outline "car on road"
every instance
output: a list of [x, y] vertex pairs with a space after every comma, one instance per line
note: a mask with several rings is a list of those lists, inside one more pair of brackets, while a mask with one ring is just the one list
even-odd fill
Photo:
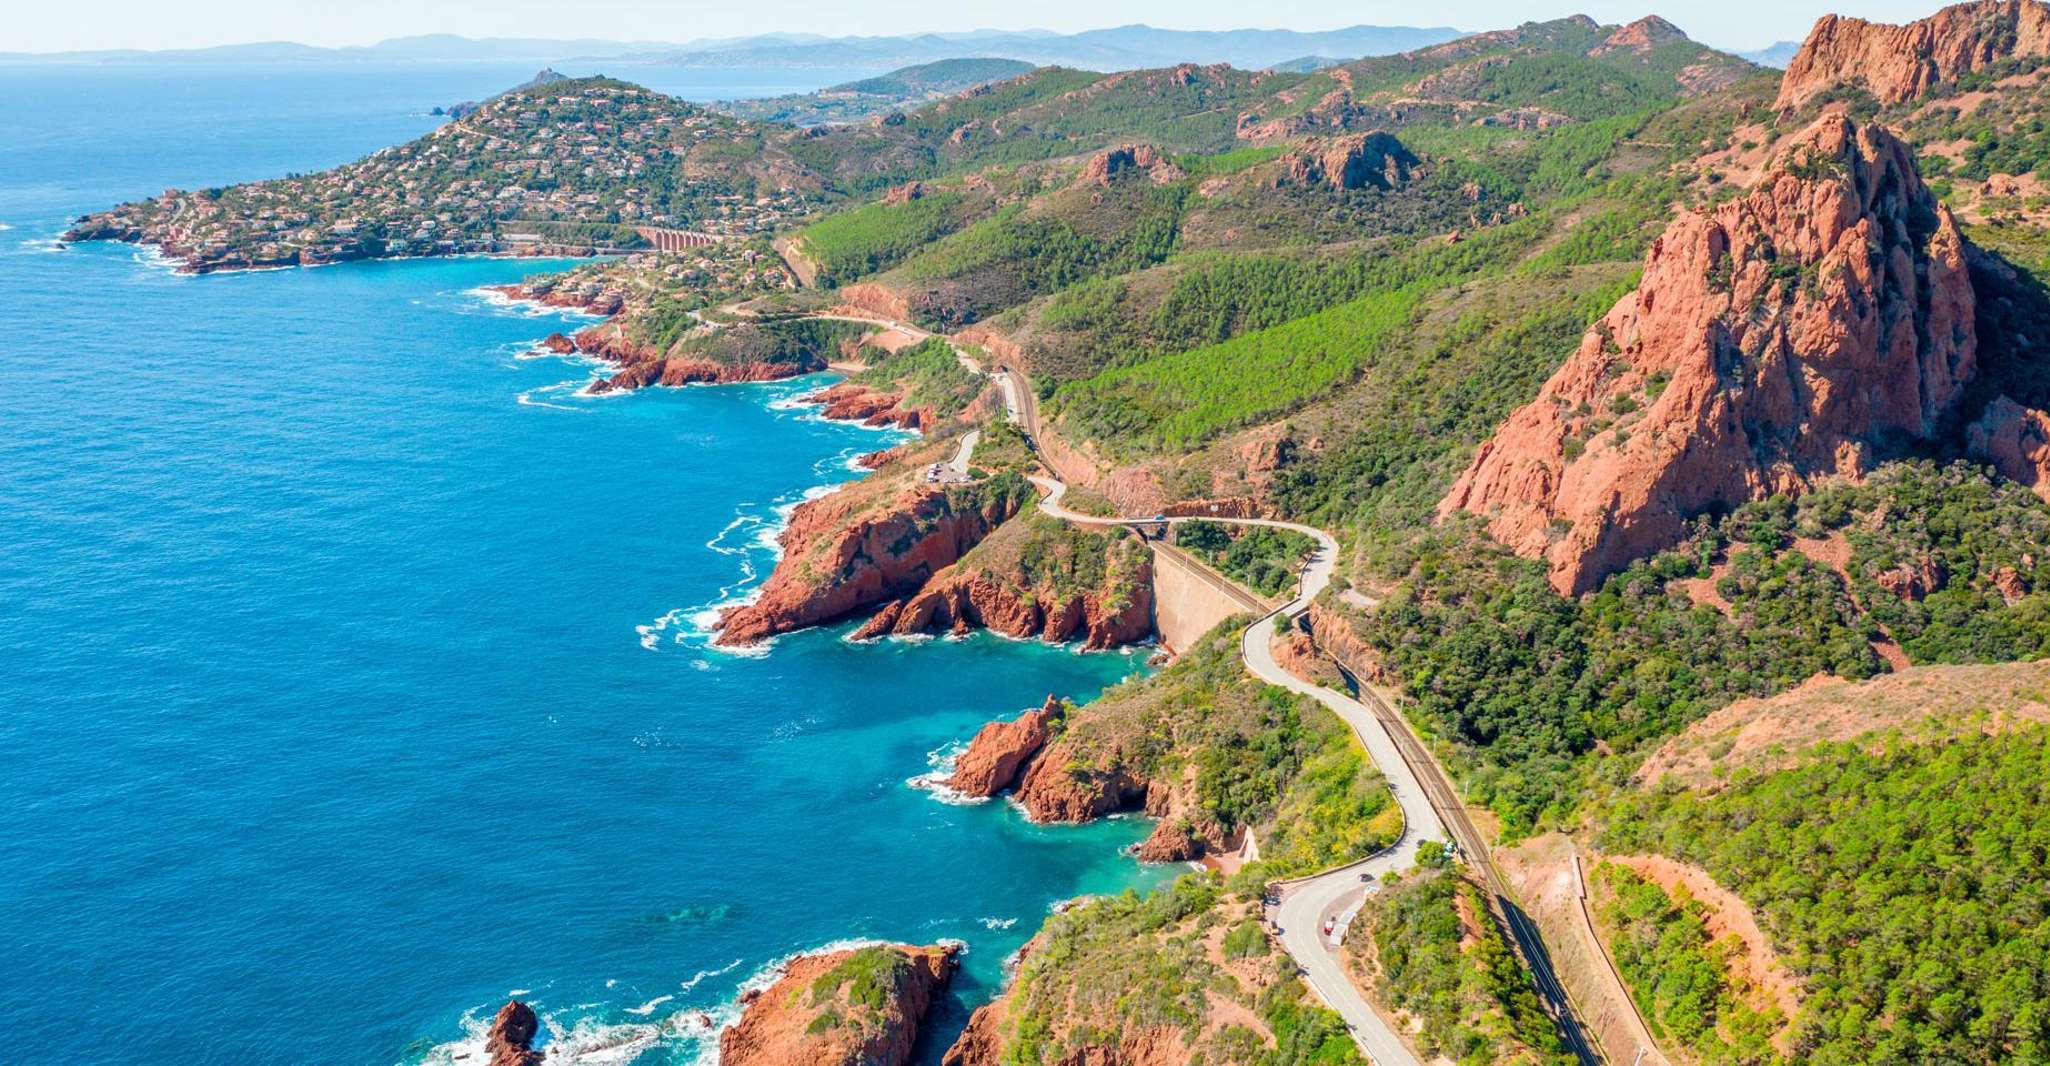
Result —
[[1328, 937], [1332, 935], [1336, 927], [1336, 917], [1326, 917], [1322, 926], [1322, 932], [1324, 936]]

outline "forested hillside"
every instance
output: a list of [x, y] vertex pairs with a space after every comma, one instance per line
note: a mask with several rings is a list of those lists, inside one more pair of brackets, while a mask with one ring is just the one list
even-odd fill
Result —
[[[1573, 842], [1590, 850], [1584, 923], [1534, 905], [1545, 938], [1596, 937], [1651, 1037], [1675, 1063], [2050, 1062], [2042, 694], [2005, 672], [2050, 655], [2050, 216], [2039, 167], [2050, 10], [2035, 0], [1984, 0], [1904, 28], [1826, 18], [1783, 76], [1697, 44], [1656, 16], [1612, 27], [1578, 15], [1309, 71], [1186, 65], [1108, 75], [1045, 67], [920, 105], [817, 129], [724, 117], [612, 81], [569, 82], [507, 96], [430, 137], [326, 174], [163, 197], [83, 220], [76, 234], [161, 242], [195, 267], [505, 248], [516, 232], [623, 247], [654, 227], [719, 238], [538, 280], [524, 294], [599, 311], [637, 384], [682, 383], [700, 362], [783, 374], [865, 359], [828, 412], [923, 426], [936, 438], [883, 459], [879, 477], [805, 506], [764, 600], [733, 612], [728, 638], [865, 616], [861, 637], [992, 627], [1099, 646], [1144, 636], [1151, 584], [1144, 544], [1029, 515], [1033, 471], [1066, 481], [1069, 505], [1103, 514], [1279, 515], [1339, 540], [1338, 579], [1286, 646], [1304, 677], [1381, 691], [1450, 775], [1491, 845]], [[1254, 904], [1272, 880], [1337, 865], [1401, 839], [1400, 809], [1351, 732], [1308, 700], [1248, 678], [1231, 630], [1218, 630], [1153, 677], [1017, 726], [1039, 742], [1004, 785], [1036, 819], [1064, 823], [1137, 810], [1159, 819], [1142, 857], [1217, 865], [1153, 896], [1097, 900], [1056, 916], [951, 1054], [953, 1063], [1349, 1063], [1356, 1051], [1332, 1016], [1307, 1002]], [[1479, 860], [1442, 851], [1372, 894], [1346, 944], [1354, 981], [1404, 1023], [1417, 1053], [1470, 1063], [1559, 1062], [1568, 1045], [1529, 983]], [[1191, 521], [1182, 545], [1262, 596], [1288, 589], [1304, 540]], [[1013, 427], [980, 368], [1015, 371], [1039, 417]], [[968, 482], [934, 485], [954, 433], [986, 433]], [[883, 586], [854, 588], [876, 558], [904, 564]], [[1972, 697], [1930, 698], [1930, 666]], [[1771, 719], [1796, 703], [1817, 715], [1797, 728]]]

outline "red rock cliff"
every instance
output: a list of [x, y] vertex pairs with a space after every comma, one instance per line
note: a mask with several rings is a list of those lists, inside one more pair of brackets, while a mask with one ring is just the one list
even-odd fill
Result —
[[1058, 697], [1049, 695], [1043, 707], [1036, 711], [1029, 711], [1010, 721], [991, 721], [982, 727], [956, 761], [956, 768], [945, 784], [951, 789], [967, 796], [990, 797], [1016, 784], [1029, 763], [1047, 743], [1055, 725], [1066, 711]]
[[[901, 1066], [910, 1060], [922, 1022], [957, 968], [958, 947], [878, 946], [798, 957], [770, 988], [744, 998], [741, 1020], [720, 1035], [720, 1060], [723, 1066]], [[870, 996], [880, 991], [880, 1006]]]
[[778, 380], [824, 369], [823, 359], [783, 362], [747, 362], [728, 364], [701, 358], [673, 357], [629, 339], [618, 322], [610, 322], [581, 329], [571, 339], [575, 351], [609, 362], [619, 368], [612, 377], [596, 382], [588, 388], [594, 395], [658, 385], [673, 387], [699, 383], [714, 384]]
[[999, 491], [911, 487], [879, 506], [867, 508], [864, 494], [845, 489], [798, 506], [780, 540], [784, 554], [754, 603], [726, 610], [719, 619], [717, 643], [729, 645], [751, 644], [775, 635], [832, 621], [920, 588], [936, 573], [954, 562], [1019, 509], [1023, 494]]
[[485, 1052], [489, 1057], [487, 1066], [539, 1066], [545, 1059], [544, 1053], [531, 1050], [532, 1043], [538, 1033], [538, 1018], [530, 1006], [517, 999], [506, 1003], [495, 1016], [486, 1036]]
[[1143, 564], [1135, 585], [1121, 592], [1058, 593], [1019, 587], [977, 571], [950, 568], [909, 598], [885, 606], [853, 635], [854, 639], [986, 628], [1019, 639], [1039, 638], [1056, 644], [1080, 639], [1091, 651], [1142, 642], [1153, 634], [1153, 600], [1150, 564]]
[[1485, 442], [1439, 508], [1487, 515], [1492, 533], [1520, 554], [1549, 561], [1554, 585], [1568, 594], [1587, 591], [1609, 572], [1677, 540], [1688, 516], [1781, 492], [1799, 491], [1821, 476], [1863, 474], [1886, 447], [1933, 434], [1976, 371], [1975, 304], [1962, 238], [1951, 216], [1922, 185], [1908, 147], [1883, 130], [1829, 115], [1797, 135], [1747, 195], [1675, 220], [1647, 253], [1641, 286], [1614, 307], [1532, 400]]
[[1927, 18], [1901, 26], [1830, 14], [1819, 19], [1785, 71], [1777, 100], [1779, 109], [1793, 109], [1836, 85], [1857, 85], [1868, 89], [1883, 105], [1910, 101], [1964, 73], [1983, 69], [2005, 58], [2050, 56], [2050, 7], [2036, 0], [1984, 0], [1944, 8]]
[[1966, 444], [1970, 454], [1991, 464], [2002, 476], [2030, 487], [2040, 496], [2050, 501], [2050, 413], [2023, 406], [2004, 396], [1996, 399], [1967, 431]]

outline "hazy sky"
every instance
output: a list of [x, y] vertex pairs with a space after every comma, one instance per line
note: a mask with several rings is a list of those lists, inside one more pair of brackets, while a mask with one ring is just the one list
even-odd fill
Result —
[[1715, 3], [1644, 0], [1436, 0], [1340, 0], [1034, 0], [755, 0], [715, 3], [698, 0], [184, 0], [20, 0], [0, 22], [0, 51], [45, 51], [124, 47], [158, 49], [277, 39], [324, 45], [362, 44], [393, 36], [439, 32], [479, 36], [592, 37], [670, 41], [777, 31], [801, 31], [831, 34], [887, 34], [984, 28], [1045, 28], [1070, 31], [1137, 22], [1176, 28], [1274, 27], [1313, 30], [1353, 24], [1444, 25], [1479, 31], [1583, 11], [1606, 23], [1627, 21], [1648, 13], [1662, 14], [1698, 39], [1723, 47], [1746, 48], [1803, 36], [1817, 16], [1833, 11], [1889, 22], [1917, 18], [1943, 5], [1929, 0], [1860, 0], [1849, 4], [1815, 0], [1721, 0]]

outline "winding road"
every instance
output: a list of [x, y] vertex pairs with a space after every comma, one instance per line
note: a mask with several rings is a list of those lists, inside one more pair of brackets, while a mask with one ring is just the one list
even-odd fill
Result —
[[[1302, 680], [1281, 667], [1271, 655], [1280, 619], [1295, 619], [1328, 586], [1336, 565], [1338, 545], [1328, 533], [1313, 527], [1271, 519], [1204, 518], [1208, 521], [1286, 529], [1308, 536], [1316, 542], [1294, 598], [1250, 625], [1241, 636], [1241, 653], [1249, 671], [1263, 681], [1316, 700], [1346, 721], [1383, 775], [1404, 815], [1404, 832], [1396, 844], [1366, 859], [1283, 884], [1270, 916], [1279, 928], [1282, 942], [1320, 997], [1343, 1017], [1360, 1047], [1377, 1066], [1421, 1066], [1420, 1061], [1383, 1017], [1370, 1006], [1345, 971], [1336, 939], [1322, 934], [1325, 918], [1337, 919], [1376, 886], [1382, 873], [1409, 869], [1423, 840], [1447, 840], [1447, 835], [1425, 791], [1382, 720], [1360, 702], [1331, 689]], [[1062, 506], [1067, 485], [1051, 478], [1031, 478], [1042, 493], [1039, 510], [1051, 516], [1082, 525], [1157, 525], [1155, 521], [1085, 515]], [[1170, 525], [1189, 519], [1168, 518]]]
[[[1292, 624], [1329, 585], [1338, 560], [1338, 542], [1322, 529], [1280, 520], [1203, 516], [1204, 521], [1290, 530], [1315, 541], [1293, 598], [1259, 617], [1241, 633], [1241, 653], [1248, 670], [1260, 680], [1317, 701], [1345, 721], [1385, 779], [1404, 816], [1404, 832], [1394, 845], [1357, 862], [1277, 884], [1278, 901], [1268, 909], [1283, 944], [1319, 997], [1343, 1018], [1359, 1047], [1376, 1066], [1423, 1066], [1417, 1056], [1346, 974], [1339, 946], [1349, 919], [1385, 873], [1406, 870], [1415, 865], [1418, 846], [1427, 839], [1455, 843], [1468, 862], [1477, 866], [1518, 950], [1576, 1057], [1586, 1066], [1601, 1062], [1578, 1021], [1535, 925], [1510, 896], [1486, 846], [1447, 777], [1386, 698], [1369, 684], [1358, 687], [1366, 702], [1294, 676], [1273, 659], [1272, 646], [1283, 619]], [[1019, 370], [1002, 364], [987, 372], [955, 344], [954, 351], [966, 369], [997, 378], [1010, 420], [1024, 430], [1036, 451], [1041, 431], [1035, 395]], [[1186, 517], [1110, 517], [1082, 514], [1062, 505], [1068, 485], [1053, 477], [1031, 476], [1041, 495], [1039, 509], [1049, 516], [1080, 525], [1150, 527], [1192, 520]], [[921, 340], [935, 335], [908, 324], [870, 316], [824, 315], [899, 329]], [[1327, 918], [1334, 924], [1332, 936], [1323, 933]]]

